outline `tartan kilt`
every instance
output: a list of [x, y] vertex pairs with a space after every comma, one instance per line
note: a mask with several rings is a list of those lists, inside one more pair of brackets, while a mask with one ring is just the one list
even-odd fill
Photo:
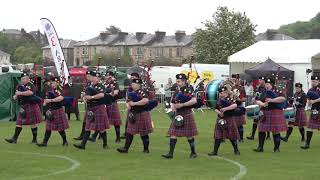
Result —
[[287, 131], [287, 123], [284, 117], [284, 115], [283, 110], [277, 109], [274, 109], [270, 110], [263, 110], [264, 115], [262, 120], [260, 121], [259, 122], [259, 132], [270, 132], [277, 133], [285, 131]]
[[111, 105], [106, 106], [106, 110], [108, 115], [109, 123], [112, 125], [116, 126], [120, 126], [122, 124], [121, 119], [121, 117], [119, 109], [117, 102], [113, 102], [115, 103], [111, 103], [113, 104]]
[[307, 124], [307, 128], [312, 129], [318, 129], [319, 131], [320, 127], [320, 114], [319, 114], [317, 119], [313, 120], [311, 117], [311, 113], [310, 112], [309, 120]]
[[236, 122], [238, 117], [236, 116], [232, 116], [224, 118], [225, 122], [226, 120], [227, 128], [223, 130], [223, 129], [218, 128], [217, 121], [216, 122], [214, 130], [214, 139], [226, 139], [235, 140], [240, 139], [240, 136], [238, 131], [237, 124]]
[[299, 126], [297, 127], [302, 127], [306, 126], [307, 122], [307, 118], [306, 113], [304, 108], [303, 107], [301, 108], [297, 108], [296, 112], [295, 121], [296, 122], [289, 122], [288, 125]]
[[[85, 128], [86, 130], [103, 131], [110, 128], [109, 123], [109, 122], [106, 110], [105, 105], [98, 105], [96, 106], [87, 108], [87, 112], [85, 114]], [[88, 111], [92, 111], [94, 114], [94, 119], [91, 123], [87, 117], [87, 113]]]
[[183, 126], [180, 127], [176, 127], [174, 123], [174, 121], [172, 121], [171, 125], [168, 131], [168, 134], [171, 135], [179, 137], [192, 137], [198, 135], [198, 131], [196, 125], [191, 109], [187, 109], [185, 110], [177, 111], [177, 115], [181, 115], [183, 117], [184, 121], [184, 122]]
[[55, 131], [62, 131], [69, 128], [68, 120], [67, 120], [65, 112], [62, 106], [61, 108], [60, 108], [56, 110], [51, 110], [52, 116], [52, 120], [50, 121], [47, 120], [46, 123], [46, 130]]
[[38, 104], [26, 104], [21, 107], [24, 108], [26, 115], [26, 117], [24, 118], [21, 117], [19, 113], [16, 121], [16, 125], [33, 125], [41, 123], [42, 119], [42, 114], [41, 112]]
[[241, 127], [239, 126], [246, 124], [246, 119], [245, 115], [242, 115], [238, 116], [234, 116], [236, 124], [237, 124], [237, 127]]
[[131, 134], [132, 135], [139, 134], [142, 136], [147, 135], [153, 132], [153, 130], [151, 118], [149, 111], [144, 111], [140, 113], [136, 113], [134, 119], [135, 117], [135, 121], [136, 122], [132, 123], [129, 121], [128, 120], [127, 129], [127, 133]]

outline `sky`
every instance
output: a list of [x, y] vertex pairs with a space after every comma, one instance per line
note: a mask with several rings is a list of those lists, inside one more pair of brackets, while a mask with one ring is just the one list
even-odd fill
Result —
[[187, 34], [191, 34], [198, 28], [202, 28], [205, 21], [211, 19], [218, 6], [225, 6], [234, 11], [245, 12], [252, 22], [257, 25], [256, 33], [264, 32], [268, 29], [278, 29], [281, 25], [292, 23], [298, 21], [307, 21], [316, 15], [320, 10], [320, 1], [318, 0], [248, 0], [115, 0], [111, 1], [103, 0], [53, 0], [49, 1], [29, 0], [10, 0], [0, 2], [0, 29], [18, 29], [25, 28], [28, 32], [39, 29], [43, 31], [41, 26], [40, 19], [44, 17], [50, 19], [54, 25], [59, 37], [64, 39], [85, 40], [95, 37], [109, 25], [114, 25], [121, 28], [122, 31], [131, 33], [142, 32], [153, 33], [158, 30], [165, 31], [167, 35], [173, 35], [176, 30], [184, 30]]

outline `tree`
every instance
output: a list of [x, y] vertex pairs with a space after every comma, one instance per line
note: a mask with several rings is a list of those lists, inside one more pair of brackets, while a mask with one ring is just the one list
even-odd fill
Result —
[[213, 20], [208, 20], [204, 23], [205, 29], [198, 29], [193, 36], [194, 37], [193, 44], [195, 48], [197, 62], [210, 63], [214, 63], [227, 64], [227, 57], [251, 45], [255, 42], [255, 27], [256, 27], [244, 13], [229, 11], [227, 7], [218, 7], [217, 12], [215, 12], [213, 16]]
[[116, 25], [111, 25], [105, 29], [112, 34], [116, 34], [122, 31], [121, 30], [120, 28], [115, 26]]
[[182, 61], [178, 60], [173, 60], [170, 58], [162, 57], [160, 57], [153, 60], [151, 59], [148, 59], [146, 63], [149, 64], [150, 64], [151, 61], [153, 61], [153, 66], [180, 66], [182, 65]]
[[[107, 53], [109, 54], [101, 53], [103, 54], [98, 53], [94, 55], [93, 60], [93, 64], [91, 65], [98, 65], [99, 62], [101, 66], [102, 65], [107, 66], [115, 66], [116, 64], [120, 67], [130, 67], [133, 65], [133, 61], [131, 57], [130, 58], [129, 49], [128, 47], [123, 47], [124, 51], [122, 56], [118, 54], [114, 53]], [[100, 63], [99, 61], [99, 58], [101, 58]], [[120, 58], [120, 61], [117, 60]]]

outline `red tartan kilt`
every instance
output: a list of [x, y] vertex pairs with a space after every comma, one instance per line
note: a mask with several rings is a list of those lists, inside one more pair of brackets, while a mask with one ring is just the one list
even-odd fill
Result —
[[85, 119], [86, 124], [85, 129], [88, 130], [103, 131], [110, 128], [109, 123], [108, 117], [107, 114], [105, 105], [99, 105], [97, 106], [88, 108], [87, 111], [91, 111], [94, 113], [94, 119], [91, 123], [87, 117], [87, 112], [85, 114]]
[[240, 136], [238, 131], [237, 124], [236, 122], [238, 117], [236, 116], [230, 116], [232, 117], [227, 117], [223, 119], [226, 120], [227, 126], [226, 130], [225, 128], [224, 130], [217, 127], [217, 123], [215, 124], [214, 133], [214, 139], [226, 139], [235, 140], [240, 139]]
[[310, 112], [309, 120], [307, 124], [307, 128], [312, 129], [318, 129], [319, 131], [320, 127], [320, 113], [317, 119], [313, 120], [311, 117], [311, 113]]
[[198, 135], [198, 131], [191, 109], [187, 109], [189, 110], [185, 110], [177, 112], [177, 115], [179, 115], [183, 116], [184, 122], [183, 126], [179, 127], [177, 127], [174, 125], [174, 121], [172, 121], [171, 125], [168, 131], [168, 134], [173, 136], [182, 137], [192, 137]]
[[297, 127], [302, 127], [306, 126], [307, 122], [307, 118], [306, 113], [304, 108], [298, 108], [296, 111], [295, 122], [289, 122], [288, 125], [299, 126]]
[[135, 115], [135, 121], [136, 122], [132, 123], [128, 121], [127, 129], [127, 133], [131, 134], [132, 135], [139, 134], [142, 136], [147, 135], [153, 132], [152, 122], [151, 121], [151, 117], [149, 111], [143, 111], [145, 112], [137, 113]]
[[112, 103], [112, 105], [106, 106], [106, 110], [107, 112], [110, 125], [119, 126], [122, 124], [121, 119], [121, 117], [119, 109], [117, 102], [113, 102], [115, 103]]
[[287, 123], [284, 117], [284, 113], [283, 110], [278, 109], [275, 109], [271, 110], [263, 110], [264, 116], [262, 120], [260, 121], [259, 122], [259, 132], [270, 132], [277, 133], [285, 131], [287, 131]]
[[61, 131], [69, 128], [68, 120], [67, 120], [65, 112], [63, 108], [62, 107], [56, 110], [51, 110], [52, 116], [52, 120], [50, 121], [46, 121], [46, 130], [57, 131]]
[[38, 104], [26, 104], [21, 107], [24, 108], [26, 115], [26, 117], [24, 118], [21, 117], [19, 113], [16, 121], [16, 125], [33, 125], [41, 123], [42, 119], [42, 115]]
[[237, 126], [237, 127], [241, 127], [239, 126], [246, 124], [246, 119], [245, 115], [240, 115], [242, 116], [234, 116]]

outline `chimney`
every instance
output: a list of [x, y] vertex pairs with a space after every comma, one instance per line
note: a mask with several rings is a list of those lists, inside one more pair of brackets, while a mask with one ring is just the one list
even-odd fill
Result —
[[107, 37], [107, 36], [111, 35], [111, 33], [107, 31], [102, 31], [104, 32], [100, 32], [100, 37], [103, 42]]
[[181, 41], [182, 38], [186, 35], [185, 31], [181, 31], [179, 30], [175, 32], [175, 37], [176, 41], [179, 41], [177, 42]]
[[166, 34], [166, 32], [158, 31], [155, 32], [155, 37], [157, 41], [159, 41], [164, 38], [164, 37]]
[[141, 41], [143, 37], [146, 33], [144, 32], [136, 32], [136, 39], [139, 41]]
[[118, 39], [121, 41], [123, 41], [128, 34], [127, 32], [118, 32]]
[[24, 28], [21, 28], [21, 33], [23, 34], [27, 33], [26, 32]]
[[269, 29], [266, 31], [266, 36], [267, 40], [274, 40], [274, 36], [277, 34], [277, 30]]

